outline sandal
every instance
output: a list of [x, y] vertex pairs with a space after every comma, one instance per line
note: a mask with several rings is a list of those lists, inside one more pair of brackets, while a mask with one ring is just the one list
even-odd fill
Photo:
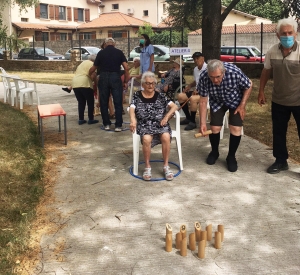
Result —
[[151, 175], [152, 177], [151, 172], [151, 167], [149, 168], [145, 168], [144, 171], [143, 176], [143, 180], [148, 181], [152, 180], [151, 179]]
[[165, 179], [169, 181], [173, 180], [174, 176], [174, 175], [169, 166], [165, 166], [164, 165], [163, 170], [165, 177]]

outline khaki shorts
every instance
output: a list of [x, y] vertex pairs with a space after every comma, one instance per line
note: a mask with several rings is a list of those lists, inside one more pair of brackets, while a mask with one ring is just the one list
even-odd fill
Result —
[[225, 114], [228, 109], [229, 111], [229, 124], [233, 126], [237, 126], [242, 127], [243, 125], [243, 121], [241, 118], [239, 113], [235, 114], [234, 115], [235, 109], [229, 109], [228, 107], [224, 106], [222, 106], [218, 111], [214, 112], [210, 108], [210, 115], [211, 119], [210, 124], [212, 126], [223, 126], [223, 119]]

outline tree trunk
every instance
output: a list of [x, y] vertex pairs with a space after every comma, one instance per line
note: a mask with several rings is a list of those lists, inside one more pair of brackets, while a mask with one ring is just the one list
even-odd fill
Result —
[[221, 11], [221, 0], [203, 0], [203, 6], [202, 29], [202, 50], [206, 61], [212, 59], [220, 59], [221, 35], [222, 26]]

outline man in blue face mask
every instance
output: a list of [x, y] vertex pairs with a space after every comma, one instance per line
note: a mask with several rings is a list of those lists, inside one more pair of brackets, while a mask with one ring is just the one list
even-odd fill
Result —
[[273, 156], [275, 157], [275, 161], [267, 170], [268, 173], [273, 174], [289, 169], [287, 161], [288, 157], [288, 152], [286, 144], [286, 138], [288, 123], [292, 113], [297, 125], [299, 139], [300, 137], [300, 46], [298, 41], [296, 41], [298, 23], [292, 18], [286, 18], [278, 21], [276, 33], [280, 43], [272, 46], [267, 53], [265, 59], [264, 68], [261, 74], [258, 98], [258, 104], [262, 105], [266, 103], [265, 93], [263, 91], [272, 71], [273, 75], [274, 85], [272, 95], [272, 107], [271, 111], [272, 115], [273, 135]]

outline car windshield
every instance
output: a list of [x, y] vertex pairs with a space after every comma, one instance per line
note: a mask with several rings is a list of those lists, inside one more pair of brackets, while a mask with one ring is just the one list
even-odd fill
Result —
[[88, 51], [92, 54], [96, 54], [101, 50], [98, 48], [87, 48]]
[[251, 50], [256, 54], [254, 55], [260, 56], [261, 54], [261, 53], [256, 47], [252, 47]]
[[168, 47], [162, 46], [158, 45], [160, 46], [157, 45], [153, 45], [155, 46], [164, 52], [168, 54], [169, 54], [170, 50]]
[[[39, 49], [36, 48], [37, 53], [40, 55], [44, 55], [44, 48], [37, 48]], [[55, 54], [53, 51], [48, 48], [45, 48], [45, 54]]]

